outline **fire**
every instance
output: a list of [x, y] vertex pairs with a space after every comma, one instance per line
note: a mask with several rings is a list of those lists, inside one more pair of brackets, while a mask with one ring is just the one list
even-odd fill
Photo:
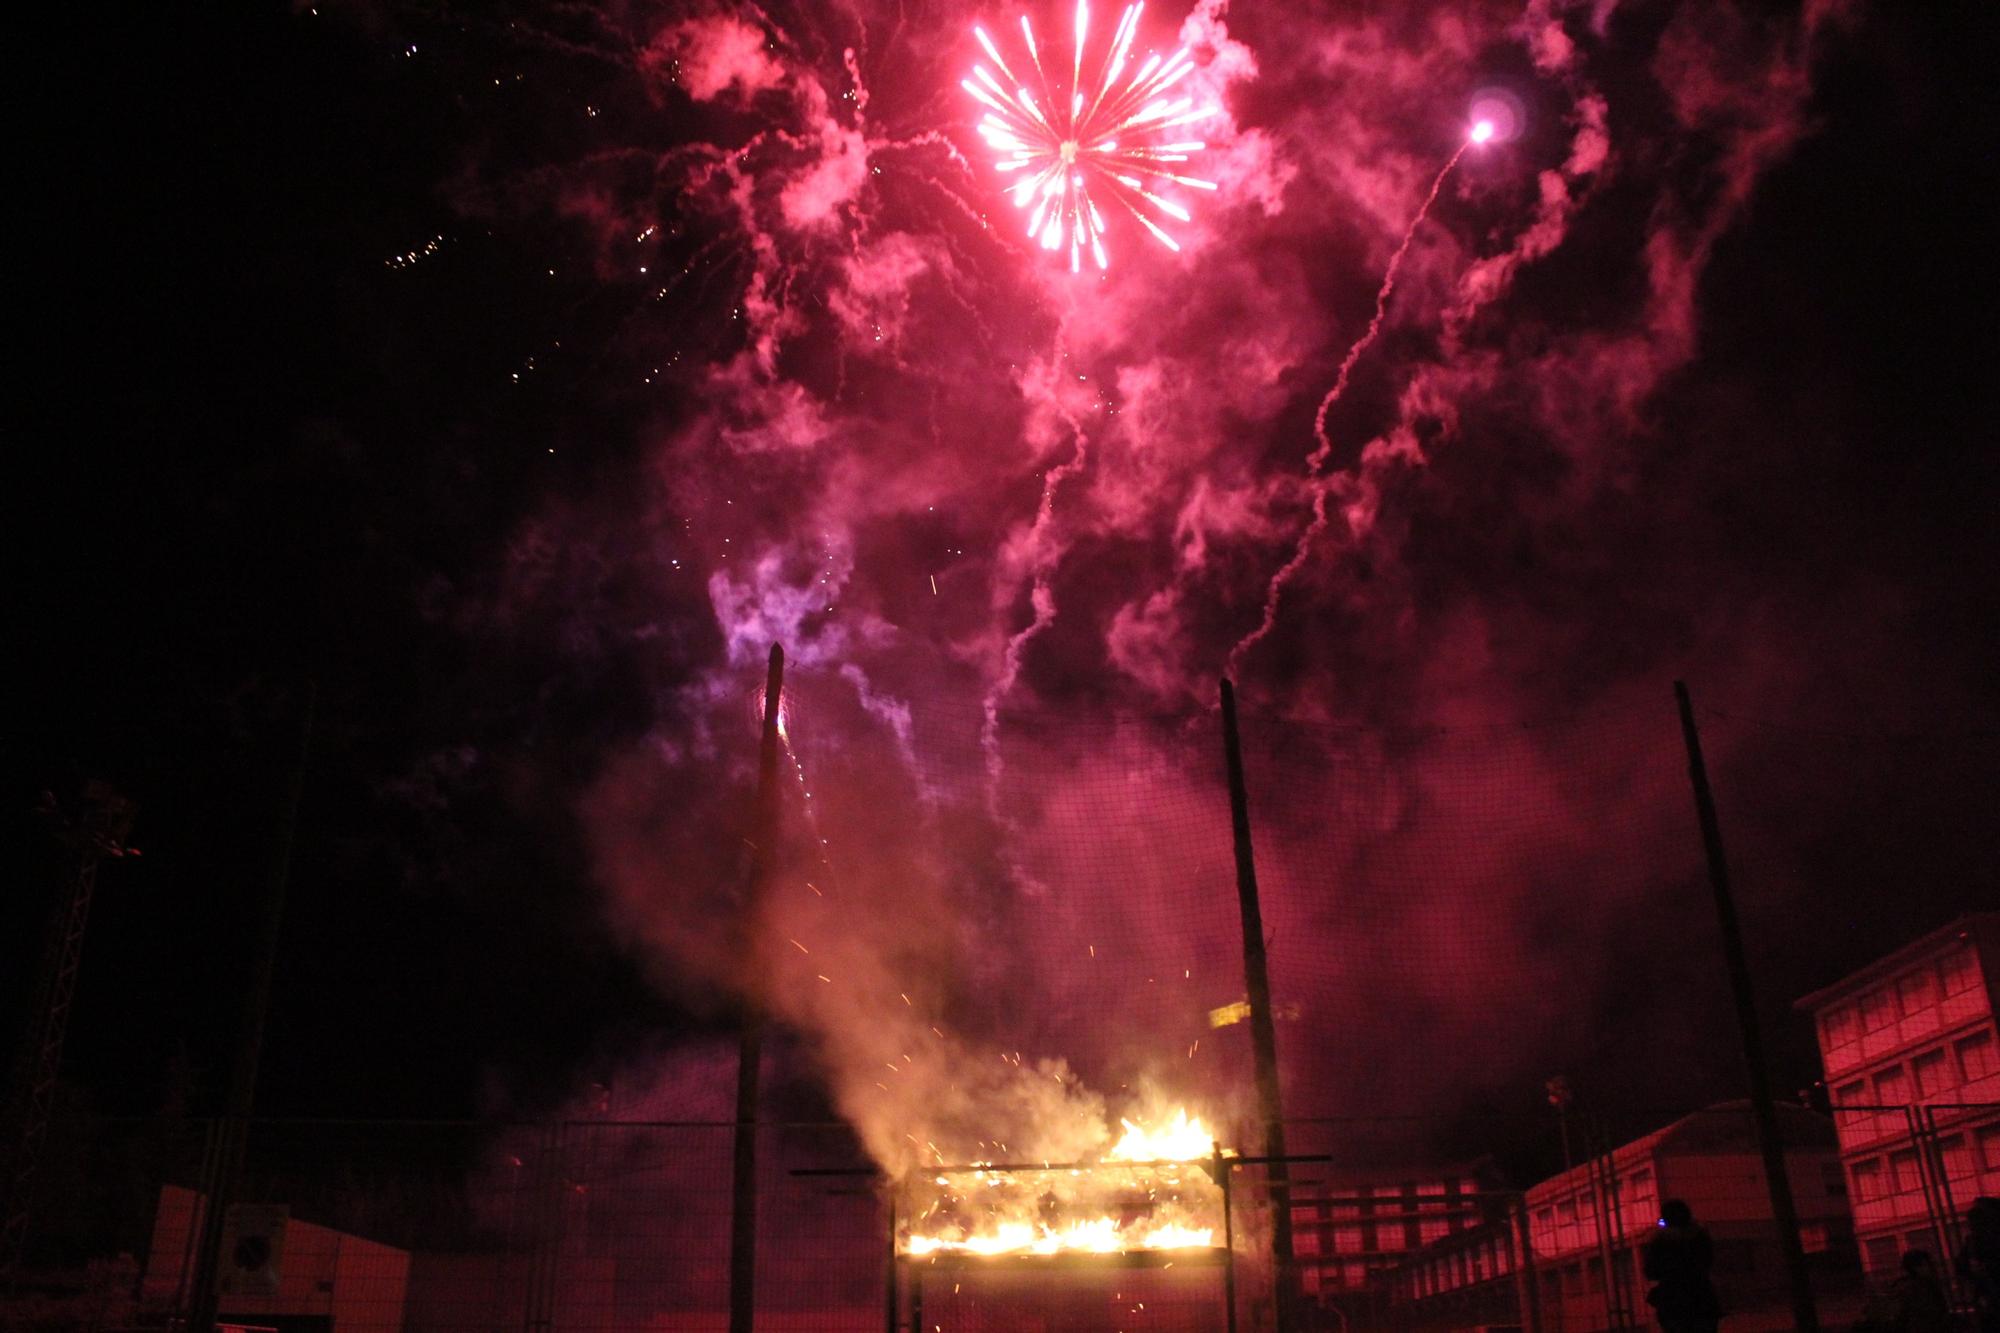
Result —
[[1180, 1107], [1167, 1117], [1120, 1120], [1121, 1136], [1096, 1162], [1028, 1167], [977, 1162], [961, 1170], [931, 1172], [906, 1187], [904, 1212], [911, 1219], [900, 1236], [899, 1249], [912, 1258], [941, 1255], [1010, 1256], [1213, 1248], [1220, 1229], [1221, 1189], [1207, 1168], [1217, 1153], [1215, 1140], [1200, 1118]]
[[1110, 1161], [1151, 1162], [1158, 1161], [1183, 1162], [1197, 1161], [1213, 1156], [1215, 1141], [1198, 1117], [1191, 1117], [1185, 1108], [1178, 1108], [1170, 1122], [1158, 1130], [1152, 1130], [1129, 1119], [1121, 1119], [1123, 1135], [1107, 1155]]

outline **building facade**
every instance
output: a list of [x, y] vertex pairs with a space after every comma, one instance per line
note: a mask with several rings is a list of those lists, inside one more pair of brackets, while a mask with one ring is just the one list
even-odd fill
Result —
[[[1733, 1329], [1786, 1328], [1791, 1321], [1784, 1257], [1772, 1214], [1754, 1122], [1747, 1103], [1727, 1103], [1696, 1112], [1530, 1188], [1522, 1201], [1529, 1246], [1521, 1250], [1519, 1213], [1504, 1210], [1473, 1232], [1448, 1237], [1406, 1258], [1395, 1277], [1397, 1327], [1447, 1330], [1518, 1324], [1557, 1333], [1649, 1326], [1651, 1319], [1642, 1255], [1666, 1198], [1686, 1201], [1714, 1239], [1716, 1282]], [[1834, 1135], [1829, 1121], [1799, 1106], [1778, 1106], [1787, 1172], [1824, 1315], [1860, 1306], [1855, 1256]]]
[[1893, 1277], [1903, 1251], [1920, 1248], [1940, 1255], [1956, 1251], [1963, 1209], [1978, 1195], [2000, 1195], [2000, 1033], [1995, 1032], [1996, 996], [2000, 996], [2000, 913], [1978, 913], [1958, 919], [1797, 1002], [1813, 1018], [1863, 1261], [1872, 1281]]

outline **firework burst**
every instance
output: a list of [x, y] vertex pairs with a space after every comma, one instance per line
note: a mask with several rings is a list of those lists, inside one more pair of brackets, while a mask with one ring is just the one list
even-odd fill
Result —
[[1154, 53], [1129, 70], [1142, 3], [1126, 7], [1102, 60], [1088, 60], [1089, 0], [1078, 0], [1075, 17], [1071, 70], [1067, 91], [1045, 66], [1029, 19], [1022, 17], [1021, 29], [1033, 85], [1013, 72], [984, 28], [974, 26], [974, 35], [995, 68], [977, 65], [961, 86], [987, 109], [978, 131], [996, 155], [996, 168], [1020, 178], [1007, 189], [1015, 205], [1027, 211], [1026, 234], [1050, 251], [1067, 251], [1071, 272], [1079, 271], [1086, 253], [1100, 269], [1107, 267], [1105, 211], [1124, 210], [1170, 250], [1181, 248], [1161, 224], [1190, 219], [1186, 208], [1159, 192], [1162, 188], [1217, 189], [1215, 183], [1181, 174], [1180, 166], [1207, 146], [1201, 141], [1176, 137], [1216, 112], [1172, 91], [1194, 68], [1185, 47], [1164, 59]]

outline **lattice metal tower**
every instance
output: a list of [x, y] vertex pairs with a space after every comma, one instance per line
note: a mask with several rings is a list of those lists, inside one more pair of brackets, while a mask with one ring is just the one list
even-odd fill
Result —
[[4, 1180], [4, 1215], [0, 1215], [0, 1277], [11, 1277], [19, 1263], [31, 1219], [30, 1188], [48, 1129], [98, 868], [104, 859], [132, 854], [126, 842], [136, 807], [103, 781], [84, 782], [74, 801], [59, 801], [54, 793], [45, 793], [36, 814], [68, 851], [69, 873], [61, 899], [54, 905], [12, 1088], [11, 1115], [6, 1127], [11, 1139]]

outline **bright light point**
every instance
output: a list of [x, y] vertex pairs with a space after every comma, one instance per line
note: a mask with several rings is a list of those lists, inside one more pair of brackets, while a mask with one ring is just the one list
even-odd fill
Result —
[[1519, 96], [1505, 87], [1489, 86], [1475, 91], [1466, 108], [1467, 141], [1472, 144], [1510, 144], [1520, 138], [1527, 125], [1527, 108]]

